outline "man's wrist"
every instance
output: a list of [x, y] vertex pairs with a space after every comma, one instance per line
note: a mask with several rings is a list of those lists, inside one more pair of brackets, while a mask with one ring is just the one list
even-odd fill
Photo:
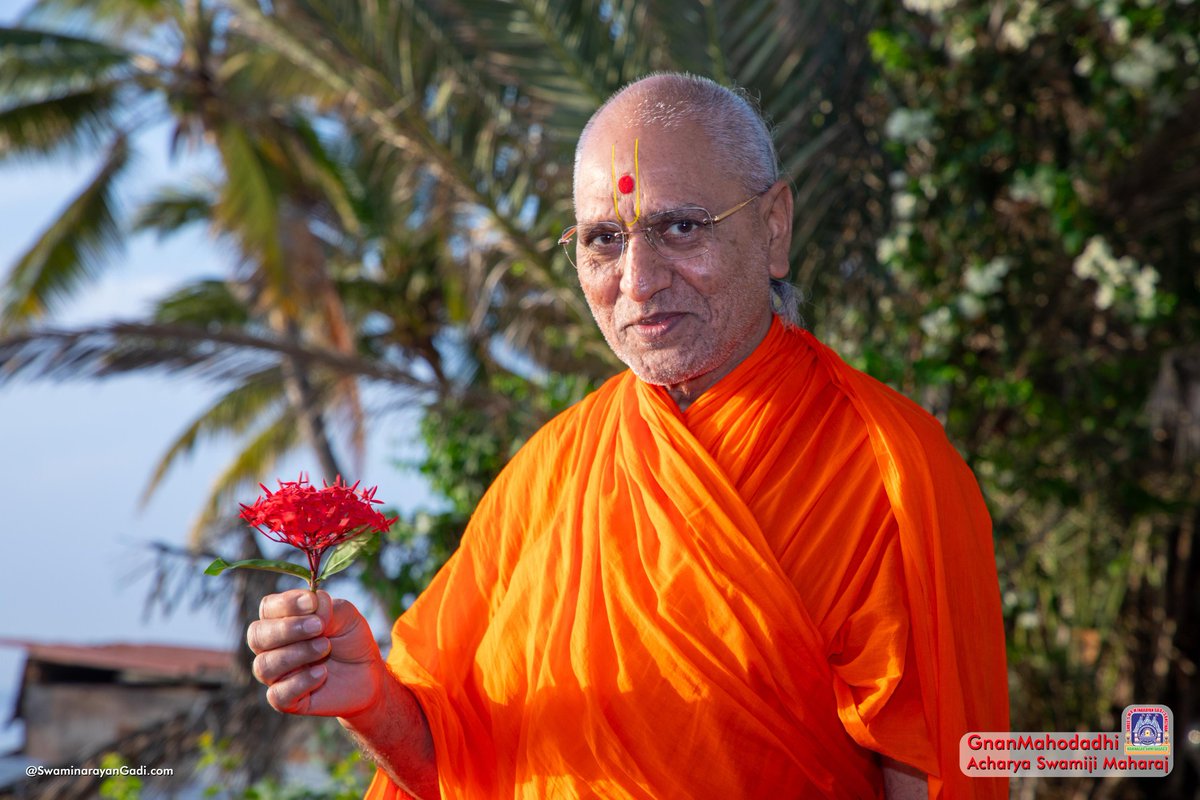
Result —
[[340, 723], [346, 728], [362, 736], [370, 738], [390, 716], [388, 709], [394, 703], [396, 691], [405, 691], [396, 678], [387, 667], [385, 661], [380, 657], [370, 669], [372, 679], [376, 686], [371, 699], [358, 710], [338, 717]]
[[422, 708], [413, 693], [381, 661], [378, 671], [372, 670], [380, 682], [375, 701], [354, 714], [338, 718], [340, 722], [373, 761], [398, 785], [417, 798], [436, 798], [439, 794], [436, 760], [431, 733]]

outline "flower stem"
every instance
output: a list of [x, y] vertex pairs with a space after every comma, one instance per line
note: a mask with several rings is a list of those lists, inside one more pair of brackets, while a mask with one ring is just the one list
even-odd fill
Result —
[[308, 558], [310, 570], [309, 585], [310, 591], [315, 593], [320, 582], [318, 577], [320, 564], [324, 551], [323, 549], [304, 549]]

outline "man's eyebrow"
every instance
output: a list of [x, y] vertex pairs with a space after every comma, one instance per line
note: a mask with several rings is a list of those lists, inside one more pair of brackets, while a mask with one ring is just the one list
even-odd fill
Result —
[[578, 226], [585, 226], [603, 224], [611, 224], [618, 227], [622, 227], [615, 219], [609, 218], [602, 218], [600, 219], [576, 219], [575, 224]]
[[[661, 217], [661, 216], [678, 212], [699, 210], [708, 212], [702, 204], [694, 202], [689, 202], [670, 206], [659, 211], [645, 212], [641, 215], [642, 219]], [[577, 219], [575, 225], [580, 226], [589, 226], [601, 224], [611, 224], [623, 229], [626, 227], [616, 220], [611, 218], [602, 218], [593, 220]]]

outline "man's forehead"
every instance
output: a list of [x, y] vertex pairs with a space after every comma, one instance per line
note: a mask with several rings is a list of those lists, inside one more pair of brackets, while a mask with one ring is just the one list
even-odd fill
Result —
[[583, 164], [592, 163], [601, 166], [607, 166], [611, 151], [615, 147], [617, 160], [633, 160], [635, 141], [641, 156], [646, 159], [648, 165], [670, 165], [674, 162], [704, 158], [704, 153], [711, 148], [705, 131], [696, 123], [680, 124], [665, 128], [659, 124], [648, 125], [620, 119], [619, 111], [614, 111], [603, 119], [589, 131], [580, 157]]
[[678, 125], [666, 130], [659, 126], [623, 125], [608, 119], [590, 131], [581, 150], [575, 182], [575, 200], [578, 215], [583, 218], [613, 217], [613, 199], [633, 200], [641, 196], [652, 203], [644, 210], [648, 213], [666, 210], [674, 205], [701, 204], [710, 196], [723, 194], [721, 188], [731, 177], [719, 167], [724, 160], [712, 154], [707, 135], [698, 125]]

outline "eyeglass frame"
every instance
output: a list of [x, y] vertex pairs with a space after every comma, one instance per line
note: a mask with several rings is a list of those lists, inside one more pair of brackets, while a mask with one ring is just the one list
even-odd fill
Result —
[[[709, 214], [708, 209], [698, 205], [687, 205], [659, 212], [650, 216], [658, 217], [689, 209], [696, 209], [704, 212], [706, 216], [705, 224], [713, 228], [770, 191], [774, 184], [744, 200], [729, 209], [714, 216]], [[682, 260], [702, 255], [708, 251], [679, 256], [672, 256], [661, 251], [654, 243], [649, 234], [652, 224], [634, 228], [627, 228], [617, 231], [621, 236], [622, 242], [621, 253], [613, 263], [619, 262], [626, 252], [630, 238], [640, 231], [647, 240], [654, 252], [669, 260]], [[563, 230], [557, 243], [566, 250], [571, 241], [578, 233], [580, 226], [579, 222]], [[569, 253], [567, 252], [568, 260], [578, 269]], [[611, 223], [619, 227], [617, 223]]]

